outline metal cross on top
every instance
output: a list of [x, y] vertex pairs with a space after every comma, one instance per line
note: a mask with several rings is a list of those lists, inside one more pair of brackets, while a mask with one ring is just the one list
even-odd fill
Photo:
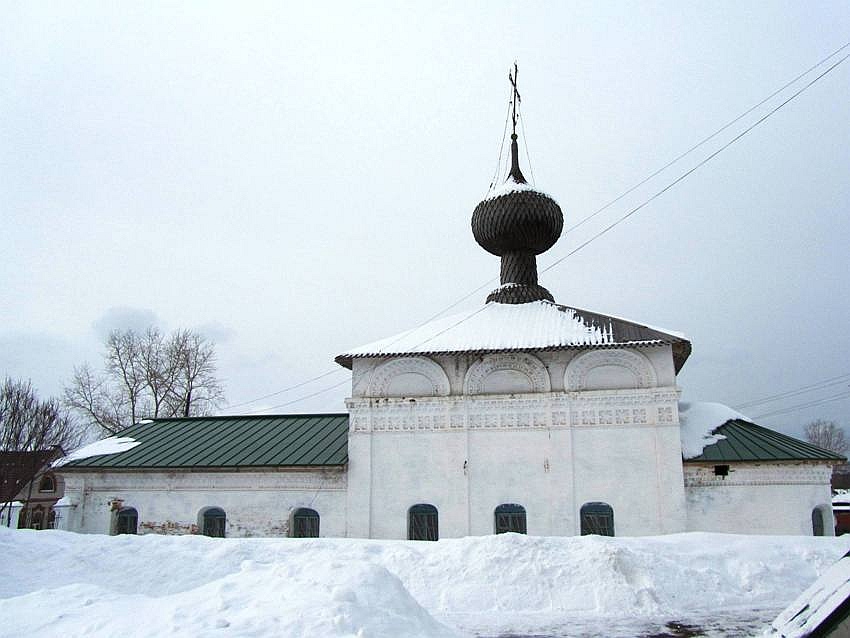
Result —
[[516, 116], [517, 103], [521, 101], [521, 97], [517, 89], [518, 68], [516, 60], [512, 71], [509, 70], [509, 80], [513, 88], [512, 95], [512, 133], [515, 139], [516, 134], [517, 114]]

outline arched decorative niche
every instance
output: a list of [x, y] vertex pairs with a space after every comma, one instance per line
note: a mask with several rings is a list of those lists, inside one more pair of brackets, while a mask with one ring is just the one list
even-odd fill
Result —
[[432, 360], [425, 357], [406, 357], [388, 361], [380, 365], [374, 370], [369, 385], [369, 396], [377, 397], [447, 396], [450, 392], [449, 379], [441, 366]]
[[565, 371], [564, 386], [567, 391], [592, 390], [649, 388], [657, 386], [657, 375], [649, 359], [642, 354], [630, 350], [613, 349], [588, 351], [571, 360]]
[[488, 355], [471, 365], [466, 375], [464, 383], [464, 393], [472, 395], [477, 394], [509, 394], [551, 392], [551, 384], [548, 371], [543, 363], [536, 357], [527, 353], [502, 353]]

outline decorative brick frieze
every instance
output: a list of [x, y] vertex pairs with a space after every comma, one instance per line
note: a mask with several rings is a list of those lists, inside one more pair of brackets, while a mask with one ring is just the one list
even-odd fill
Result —
[[427, 397], [412, 399], [348, 399], [351, 432], [393, 432], [478, 430], [483, 429], [509, 429], [513, 430], [576, 427], [650, 427], [658, 425], [672, 425], [678, 422], [675, 408], [680, 392], [675, 388], [653, 388], [640, 390], [608, 390], [562, 393], [531, 393], [519, 395], [494, 395]]
[[831, 467], [825, 464], [789, 463], [770, 464], [740, 463], [730, 463], [729, 473], [724, 476], [714, 474], [714, 465], [704, 465], [684, 464], [685, 488], [773, 485], [829, 485], [831, 476]]

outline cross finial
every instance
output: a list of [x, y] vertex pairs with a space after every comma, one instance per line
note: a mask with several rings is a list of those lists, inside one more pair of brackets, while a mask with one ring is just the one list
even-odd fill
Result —
[[512, 70], [509, 70], [509, 80], [512, 86], [512, 123], [511, 148], [511, 168], [509, 172], [509, 178], [518, 183], [527, 183], [519, 167], [517, 136], [516, 130], [517, 118], [517, 106], [521, 101], [521, 97], [517, 89], [518, 66], [515, 60]]
[[518, 68], [517, 62], [515, 60], [513, 67], [513, 71], [509, 70], [509, 80], [512, 86], [512, 134], [516, 136], [517, 112], [517, 104], [522, 100], [517, 88]]

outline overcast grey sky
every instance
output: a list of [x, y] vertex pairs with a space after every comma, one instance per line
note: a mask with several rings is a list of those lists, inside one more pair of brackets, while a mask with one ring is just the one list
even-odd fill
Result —
[[[471, 212], [490, 184], [504, 123], [508, 66], [517, 58], [528, 145], [537, 186], [559, 200], [568, 228], [850, 40], [850, 5], [846, 2], [735, 2], [705, 3], [301, 3], [295, 4], [3, 3], [0, 25], [0, 375], [30, 378], [43, 395], [59, 394], [76, 363], [100, 363], [101, 339], [112, 327], [196, 328], [216, 341], [229, 402], [237, 405], [334, 369], [335, 354], [413, 327], [498, 274], [499, 262], [476, 245], [469, 229]], [[678, 379], [686, 399], [739, 404], [850, 372], [850, 267], [850, 59], [756, 129], [644, 209], [540, 278], [559, 302], [686, 332], [694, 352]], [[802, 81], [556, 244], [539, 262], [546, 266], [658, 191], [790, 95]], [[238, 410], [344, 411], [346, 370]], [[757, 420], [790, 433], [817, 416], [850, 426], [849, 398]], [[753, 416], [850, 391], [844, 383], [744, 411]], [[459, 310], [483, 303], [486, 289], [459, 305]], [[302, 402], [284, 404], [336, 384], [336, 388]]]

